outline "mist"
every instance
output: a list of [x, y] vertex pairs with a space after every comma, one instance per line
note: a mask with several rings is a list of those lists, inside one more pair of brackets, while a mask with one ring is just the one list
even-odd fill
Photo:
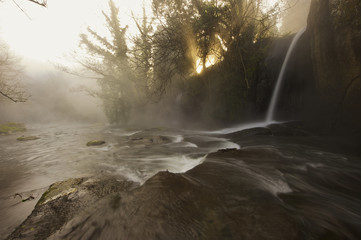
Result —
[[21, 64], [26, 65], [21, 77], [21, 82], [26, 90], [26, 94], [30, 96], [25, 103], [15, 103], [2, 98], [0, 106], [0, 122], [18, 122], [30, 124], [61, 124], [84, 123], [105, 123], [106, 119], [102, 110], [101, 103], [98, 99], [89, 95], [86, 90], [89, 89], [96, 91], [98, 87], [95, 80], [78, 77], [67, 74], [56, 69], [49, 63], [43, 63], [24, 59]]
[[357, 0], [151, 0], [138, 1], [118, 0], [0, 0], [0, 235], [7, 240], [24, 239], [146, 239], [154, 240], [237, 239], [251, 240], [260, 239], [299, 240], [304, 239], [361, 239], [361, 63], [361, 1]]
[[295, 33], [306, 26], [307, 24], [307, 20], [311, 2], [311, 0], [291, 0], [293, 1], [288, 1], [283, 7], [284, 10], [281, 14], [280, 32], [284, 34], [289, 33]]

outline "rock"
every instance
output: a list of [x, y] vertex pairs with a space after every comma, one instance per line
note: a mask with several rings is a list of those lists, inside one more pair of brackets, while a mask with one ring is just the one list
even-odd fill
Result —
[[312, 136], [312, 134], [308, 131], [303, 128], [303, 126], [290, 123], [291, 124], [286, 123], [282, 124], [272, 124], [267, 127], [271, 130], [273, 136]]
[[85, 145], [90, 146], [96, 146], [105, 144], [106, 142], [102, 140], [95, 140], [87, 142], [87, 144]]
[[361, 110], [360, 112], [361, 98], [361, 35], [360, 31], [361, 25], [361, 5], [359, 0], [352, 0], [348, 1], [336, 0], [332, 1], [326, 0], [312, 0], [308, 21], [307, 31], [310, 35], [311, 54], [317, 89], [317, 93], [320, 97], [318, 101], [314, 101], [316, 105], [320, 105], [314, 116], [320, 119], [320, 127], [327, 127], [334, 131], [338, 129], [353, 132], [361, 131]]
[[243, 163], [241, 159], [251, 159], [260, 157], [269, 159], [277, 158], [276, 154], [254, 150], [242, 151], [228, 150], [212, 154], [204, 163], [185, 173], [175, 174], [167, 171], [158, 173], [145, 182], [142, 186], [137, 186], [133, 183], [124, 181], [117, 181], [112, 178], [101, 180], [83, 178], [77, 179], [72, 179], [52, 185], [39, 202], [32, 213], [7, 239], [15, 239], [19, 238], [30, 239], [183, 239], [242, 239], [246, 240], [261, 239], [282, 239], [295, 240], [302, 239], [303, 228], [295, 219], [290, 216], [285, 208], [281, 206], [278, 198], [266, 190], [257, 182], [248, 181], [253, 176], [237, 164]]
[[272, 135], [272, 131], [269, 129], [265, 127], [255, 127], [257, 128], [253, 128], [242, 130], [241, 131], [229, 134], [226, 136], [232, 139], [236, 139], [241, 138], [252, 136], [267, 136]]
[[168, 143], [172, 141], [172, 140], [170, 137], [166, 136], [158, 135], [160, 136], [144, 135], [138, 135], [128, 138], [133, 142], [139, 144], [150, 144], [154, 143], [157, 144]]
[[39, 137], [35, 136], [23, 136], [19, 137], [15, 140], [22, 141], [30, 141], [39, 139]]
[[24, 124], [18, 123], [8, 122], [10, 123], [0, 124], [0, 135], [7, 135], [18, 132], [22, 132], [26, 131]]
[[7, 239], [46, 239], [53, 234], [74, 217], [95, 204], [100, 199], [107, 198], [107, 204], [114, 207], [117, 203], [120, 193], [128, 191], [138, 185], [137, 184], [129, 181], [118, 181], [117, 179], [109, 177], [102, 177], [100, 178], [77, 178], [55, 183], [44, 193], [31, 214]]
[[65, 181], [59, 182], [52, 184], [49, 188], [42, 196], [39, 200], [37, 204], [38, 205], [46, 204], [47, 203], [55, 199], [68, 195], [77, 191], [78, 190], [74, 187], [82, 183], [85, 179], [81, 178], [77, 178], [79, 179], [70, 179]]
[[171, 142], [171, 141], [170, 137], [165, 136], [161, 136], [161, 135], [159, 136], [154, 136], [151, 138], [151, 142], [154, 143], [166, 143]]

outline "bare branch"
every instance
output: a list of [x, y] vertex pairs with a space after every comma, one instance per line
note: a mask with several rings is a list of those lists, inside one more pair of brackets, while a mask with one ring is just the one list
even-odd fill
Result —
[[[9, 96], [1, 91], [0, 90], [0, 94], [14, 102], [19, 102], [19, 100], [17, 100]], [[25, 102], [24, 100], [23, 102]]]
[[18, 3], [14, 0], [12, 0], [17, 7], [27, 16], [29, 20], [31, 20], [30, 16], [23, 10], [25, 9], [22, 9]]
[[43, 0], [42, 2], [34, 0], [27, 0], [29, 1], [39, 5], [43, 7], [47, 7], [47, 0]]
[[0, 43], [0, 94], [4, 97], [9, 99], [14, 102], [24, 102], [31, 96], [27, 96], [26, 92], [19, 80], [22, 74], [22, 67], [16, 62], [20, 61], [14, 56], [10, 54], [8, 46], [4, 43]]

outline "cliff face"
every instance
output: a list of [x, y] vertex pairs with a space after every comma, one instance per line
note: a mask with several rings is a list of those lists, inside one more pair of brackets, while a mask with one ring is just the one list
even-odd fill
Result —
[[[317, 95], [314, 90], [313, 70], [310, 52], [310, 37], [307, 32], [302, 35], [294, 49], [288, 62], [284, 76], [284, 81], [282, 82], [281, 89], [277, 104], [275, 115], [275, 120], [303, 120], [309, 122], [313, 122], [310, 118], [313, 114], [314, 99]], [[286, 55], [294, 35], [281, 38], [275, 39], [267, 57], [264, 62], [263, 67], [259, 72], [256, 87], [256, 97], [255, 101], [258, 112], [266, 113], [269, 106], [276, 82]]]
[[361, 1], [357, 0], [312, 0], [308, 20], [307, 33], [310, 38], [311, 55], [316, 89], [319, 96], [318, 108], [319, 110], [317, 118], [322, 122], [323, 126], [356, 131], [361, 131], [361, 43]]

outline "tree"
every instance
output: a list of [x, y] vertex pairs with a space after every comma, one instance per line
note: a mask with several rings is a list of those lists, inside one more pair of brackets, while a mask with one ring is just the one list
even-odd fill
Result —
[[10, 53], [9, 47], [4, 43], [0, 43], [0, 95], [5, 98], [9, 99], [14, 102], [25, 102], [29, 97], [20, 82], [20, 79], [22, 75], [22, 66], [18, 65], [19, 59]]
[[131, 59], [132, 65], [137, 81], [137, 88], [144, 89], [144, 93], [149, 96], [150, 92], [149, 90], [153, 80], [153, 76], [154, 62], [152, 50], [152, 45], [153, 25], [154, 19], [148, 19], [146, 11], [143, 6], [143, 16], [140, 24], [133, 14], [133, 18], [140, 34], [132, 39], [134, 45], [130, 52], [131, 52]]
[[[47, 0], [40, 0], [42, 1], [36, 0], [26, 0], [28, 1], [41, 6], [43, 7], [47, 7]], [[20, 7], [15, 1], [15, 0], [12, 1], [23, 11]], [[2, 2], [5, 0], [0, 0], [0, 2]]]
[[199, 17], [196, 18], [193, 24], [193, 28], [195, 33], [197, 45], [198, 52], [198, 56], [201, 60], [202, 65], [202, 69], [206, 69], [206, 65], [208, 56], [211, 55], [221, 58], [221, 56], [216, 55], [224, 55], [221, 52], [222, 48], [220, 45], [219, 39], [216, 38], [221, 36], [222, 29], [222, 25], [226, 24], [224, 18], [226, 14], [227, 9], [228, 8], [222, 5], [218, 5], [218, 1], [211, 1], [209, 2], [205, 2], [201, 4], [198, 4]]
[[169, 1], [161, 0], [153, 0], [152, 5], [153, 13], [157, 21], [158, 26], [157, 29], [152, 37], [152, 46], [154, 70], [153, 80], [152, 82], [151, 89], [154, 94], [159, 97], [163, 96], [170, 84], [176, 82], [181, 83], [192, 74], [195, 60], [195, 46], [192, 25], [192, 20], [196, 13], [195, 7], [190, 1], [184, 0], [173, 0]]
[[[173, 0], [169, 1], [161, 0], [153, 0], [153, 11], [159, 22], [159, 26], [152, 39], [154, 55], [154, 65], [155, 80], [157, 84], [156, 90], [163, 93], [168, 84], [178, 77], [182, 77], [189, 78], [195, 71], [200, 61], [204, 72], [205, 71], [208, 59], [212, 56], [213, 60], [208, 66], [224, 60], [235, 69], [242, 69], [243, 74], [246, 87], [250, 89], [250, 84], [248, 80], [251, 68], [259, 58], [258, 54], [264, 46], [260, 43], [264, 40], [274, 35], [278, 11], [278, 6], [276, 5], [267, 11], [262, 10], [266, 0]], [[156, 69], [160, 69], [159, 73]]]
[[77, 60], [85, 69], [89, 70], [97, 75], [100, 91], [95, 94], [102, 99], [105, 112], [108, 118], [111, 123], [127, 123], [132, 106], [136, 103], [138, 95], [133, 75], [129, 64], [128, 49], [125, 34], [128, 27], [121, 27], [118, 17], [119, 10], [112, 0], [109, 3], [110, 14], [103, 12], [106, 22], [106, 26], [110, 34], [110, 39], [101, 36], [89, 27], [88, 34], [81, 34], [81, 40], [80, 44], [88, 54], [88, 58]]
[[29, 1], [44, 7], [48, 6], [47, 5], [47, 0], [38, 1], [36, 0], [27, 0]]
[[[218, 97], [224, 95], [235, 95], [237, 100], [245, 99], [252, 84], [251, 80], [256, 67], [264, 55], [267, 48], [266, 40], [273, 36], [277, 17], [276, 6], [268, 11], [261, 10], [265, 0], [152, 0], [153, 19], [149, 19], [144, 9], [141, 21], [135, 20], [140, 34], [133, 38], [133, 48], [129, 50], [126, 43], [125, 33], [127, 28], [119, 26], [118, 11], [113, 2], [109, 1], [110, 15], [103, 13], [106, 20], [106, 26], [110, 34], [108, 38], [101, 36], [89, 27], [88, 34], [81, 34], [81, 44], [88, 54], [88, 58], [84, 58], [78, 62], [88, 70], [96, 74], [101, 90], [97, 94], [103, 101], [105, 112], [111, 122], [125, 122], [134, 106], [140, 103], [144, 96], [145, 89], [150, 96], [163, 97], [168, 90], [170, 98], [189, 88], [189, 80], [201, 79], [203, 84], [198, 84], [199, 90], [204, 92], [203, 99], [208, 100], [212, 97], [215, 103]], [[218, 79], [207, 77], [195, 78], [198, 62], [201, 62], [204, 73], [210, 65], [218, 64], [220, 70], [228, 74], [218, 74]], [[229, 87], [227, 91], [223, 91], [222, 84], [236, 85], [237, 89]], [[211, 64], [207, 64], [212, 57], [214, 59]]]

